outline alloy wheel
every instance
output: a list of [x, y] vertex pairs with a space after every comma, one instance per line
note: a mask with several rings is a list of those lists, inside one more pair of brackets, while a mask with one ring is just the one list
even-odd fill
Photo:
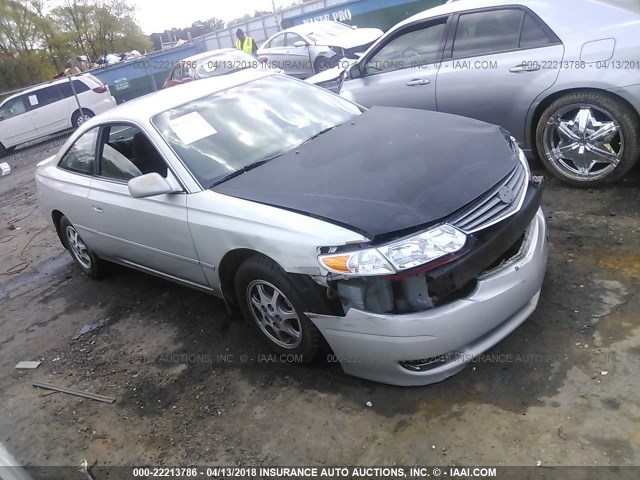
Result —
[[280, 347], [287, 349], [295, 349], [302, 343], [302, 329], [300, 320], [296, 311], [291, 303], [279, 289], [269, 282], [262, 280], [254, 280], [247, 286], [246, 295], [252, 316], [264, 334], [273, 342]]
[[66, 236], [70, 250], [74, 257], [81, 266], [88, 270], [91, 268], [91, 259], [89, 255], [88, 250], [78, 233], [73, 226], [67, 226], [66, 231]]

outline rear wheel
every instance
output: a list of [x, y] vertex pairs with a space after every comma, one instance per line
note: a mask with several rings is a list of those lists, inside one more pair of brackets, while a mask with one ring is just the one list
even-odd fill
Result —
[[637, 161], [640, 155], [640, 121], [636, 112], [619, 99], [605, 93], [589, 91], [568, 94], [555, 101], [543, 112], [536, 129], [536, 147], [545, 167], [555, 176], [565, 183], [577, 187], [590, 188], [617, 181], [625, 175]]
[[68, 249], [76, 265], [88, 276], [94, 279], [104, 276], [107, 270], [107, 266], [106, 262], [98, 257], [86, 246], [75, 227], [71, 224], [67, 218], [63, 216], [60, 220], [60, 230], [65, 247]]
[[72, 123], [73, 127], [77, 128], [85, 122], [96, 115], [94, 112], [88, 109], [83, 108], [82, 111], [78, 110], [75, 111], [72, 116]]
[[0, 158], [3, 158], [7, 156], [12, 150], [12, 149], [6, 149], [2, 143], [0, 143]]
[[275, 352], [286, 355], [286, 360], [308, 363], [314, 360], [324, 345], [320, 332], [304, 314], [305, 304], [283, 270], [275, 263], [266, 257], [254, 256], [245, 261], [238, 269], [235, 279], [235, 290], [243, 316], [255, 327], [262, 340]]

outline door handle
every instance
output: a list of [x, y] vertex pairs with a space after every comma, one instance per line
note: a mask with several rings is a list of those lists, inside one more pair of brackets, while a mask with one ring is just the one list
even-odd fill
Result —
[[91, 208], [96, 212], [99, 213], [103, 213], [103, 209], [100, 207], [94, 205], [93, 204]]
[[426, 85], [430, 83], [430, 79], [416, 79], [409, 81], [405, 84], [408, 86], [415, 86]]
[[529, 72], [538, 71], [542, 68], [538, 65], [526, 65], [522, 64], [513, 67], [509, 69], [509, 72], [514, 73]]

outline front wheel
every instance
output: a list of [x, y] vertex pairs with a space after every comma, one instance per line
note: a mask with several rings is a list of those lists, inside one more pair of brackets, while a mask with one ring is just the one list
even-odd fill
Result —
[[557, 99], [543, 113], [536, 128], [536, 146], [540, 157], [548, 171], [568, 185], [585, 188], [596, 187], [619, 180], [633, 167], [640, 155], [640, 121], [636, 112], [619, 99], [605, 93], [589, 91], [569, 94]]
[[262, 340], [275, 352], [285, 355], [288, 361], [307, 363], [313, 361], [322, 349], [323, 341], [321, 334], [312, 322], [304, 315], [305, 304], [283, 270], [267, 257], [255, 256], [245, 261], [238, 269], [235, 279], [235, 291], [243, 315], [256, 329]]
[[76, 229], [64, 215], [60, 221], [60, 229], [65, 247], [68, 249], [76, 265], [90, 278], [97, 279], [103, 276], [107, 270], [107, 264], [93, 253], [86, 245]]

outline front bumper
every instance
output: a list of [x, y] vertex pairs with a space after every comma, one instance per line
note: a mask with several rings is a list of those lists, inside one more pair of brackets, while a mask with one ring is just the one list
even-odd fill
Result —
[[[546, 226], [543, 212], [539, 209], [530, 225], [520, 252], [508, 262], [479, 278], [475, 290], [468, 296], [443, 306], [420, 312], [400, 315], [371, 313], [351, 308], [341, 317], [307, 313], [329, 344], [346, 374], [394, 385], [425, 385], [441, 381], [459, 372], [473, 359], [498, 343], [527, 319], [536, 308], [547, 263], [548, 249]], [[413, 371], [400, 363], [409, 361], [439, 357], [444, 355], [448, 360], [427, 371]]]

